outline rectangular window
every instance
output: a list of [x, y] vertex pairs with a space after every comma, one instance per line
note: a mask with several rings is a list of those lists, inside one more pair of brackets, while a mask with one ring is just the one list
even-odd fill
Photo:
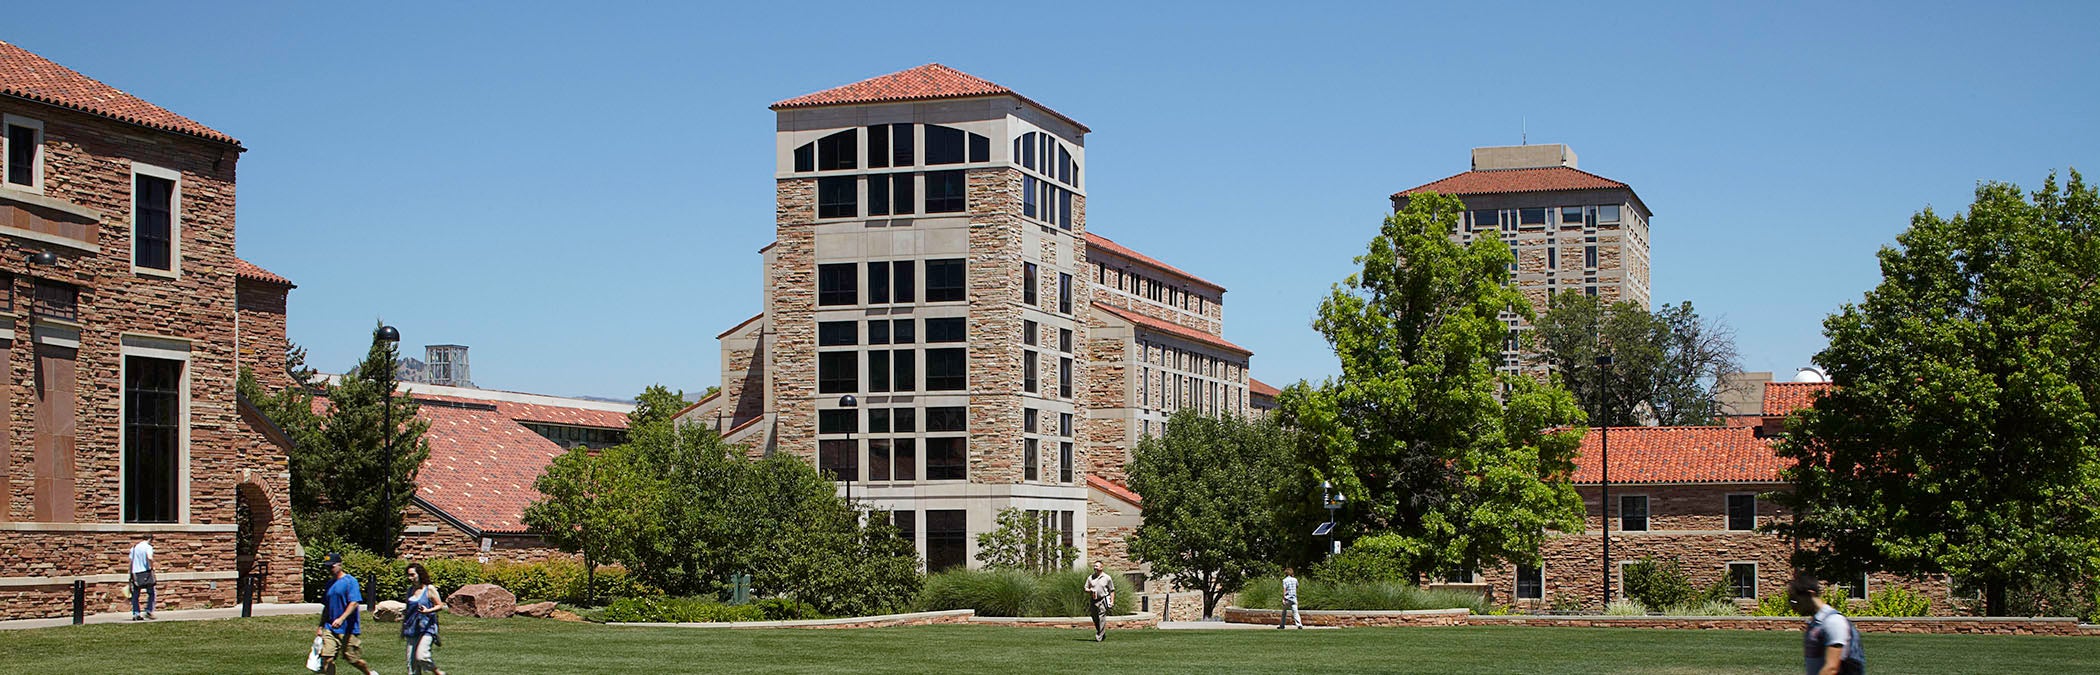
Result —
[[890, 449], [891, 443], [889, 439], [868, 439], [867, 444], [868, 469], [867, 474], [867, 481], [885, 481], [892, 480], [891, 474]]
[[916, 421], [918, 416], [915, 408], [900, 408], [893, 409], [893, 427], [895, 433], [903, 434], [914, 433], [918, 432], [918, 426]]
[[1073, 352], [1073, 331], [1070, 329], [1059, 329], [1059, 347], [1061, 351], [1068, 353]]
[[818, 305], [825, 306], [854, 305], [859, 303], [856, 263], [832, 263], [818, 265]]
[[1620, 500], [1619, 511], [1620, 527], [1621, 531], [1647, 531], [1649, 527], [1649, 497], [1642, 495], [1621, 495]]
[[967, 464], [966, 437], [935, 437], [926, 439], [926, 480], [964, 480], [967, 476]]
[[984, 162], [989, 161], [989, 138], [971, 133], [968, 138], [969, 148], [969, 162]]
[[867, 429], [869, 433], [891, 433], [891, 410], [884, 408], [872, 408], [867, 411]]
[[1037, 393], [1039, 389], [1039, 358], [1037, 352], [1030, 350], [1024, 350], [1023, 355], [1024, 364], [1023, 385], [1024, 391], [1028, 393]]
[[858, 352], [848, 351], [836, 351], [834, 352], [819, 352], [818, 357], [818, 377], [819, 393], [858, 393]]
[[1068, 357], [1060, 359], [1059, 370], [1059, 397], [1070, 398], [1072, 394], [1072, 382], [1073, 360]]
[[176, 181], [152, 175], [134, 174], [134, 226], [133, 263], [136, 267], [163, 270], [173, 270], [172, 257], [176, 207]]
[[890, 302], [890, 292], [891, 288], [890, 277], [891, 264], [885, 261], [867, 262], [867, 276], [868, 304], [886, 304]]
[[1542, 225], [1546, 223], [1547, 215], [1546, 217], [1547, 209], [1541, 208], [1527, 208], [1523, 209], [1519, 209], [1519, 224], [1524, 226], [1535, 225]]
[[931, 318], [925, 319], [925, 328], [927, 333], [926, 342], [932, 343], [966, 342], [966, 319], [958, 317], [949, 318]]
[[940, 302], [961, 301], [966, 298], [966, 267], [964, 259], [940, 259], [925, 262], [926, 282], [925, 297], [927, 302]]
[[1074, 436], [1074, 417], [1072, 413], [1059, 413], [1059, 427], [1058, 434], [1063, 437], [1069, 438]]
[[858, 204], [859, 178], [852, 175], [818, 178], [818, 218], [853, 218], [859, 215]]
[[1024, 304], [1031, 306], [1038, 306], [1039, 275], [1038, 268], [1035, 263], [1024, 262], [1022, 291]]
[[1839, 582], [1839, 585], [1845, 588], [1847, 598], [1852, 599], [1864, 600], [1868, 599], [1868, 587], [1869, 577], [1868, 573], [1861, 572], [1853, 580]]
[[1039, 440], [1034, 438], [1029, 438], [1024, 440], [1024, 481], [1039, 481]]
[[1058, 216], [1057, 223], [1061, 229], [1069, 230], [1072, 226], [1073, 206], [1072, 208], [1073, 193], [1060, 189], [1057, 193]]
[[1024, 320], [1023, 325], [1023, 341], [1025, 345], [1033, 346], [1037, 344], [1038, 340], [1038, 325], [1035, 321], [1029, 320]]
[[836, 434], [853, 433], [859, 431], [857, 410], [848, 408], [818, 410], [818, 434]]
[[957, 213], [965, 211], [967, 207], [966, 190], [966, 180], [964, 171], [956, 171], [926, 172], [926, 204], [925, 213]]
[[926, 349], [926, 391], [959, 391], [967, 388], [967, 350], [963, 348]]
[[69, 283], [41, 279], [36, 279], [34, 308], [42, 317], [78, 321], [79, 288]]
[[890, 124], [892, 135], [891, 147], [892, 151], [891, 165], [897, 167], [906, 167], [914, 165], [916, 161], [915, 144], [915, 125], [907, 123]]
[[964, 163], [966, 157], [965, 150], [965, 132], [960, 129], [929, 124], [925, 126], [926, 164], [931, 165]]
[[868, 392], [889, 392], [891, 388], [891, 364], [887, 350], [871, 350], [868, 354]]
[[886, 318], [867, 321], [868, 339], [868, 345], [884, 345], [889, 343], [891, 322]]
[[1726, 496], [1727, 529], [1734, 531], [1747, 531], [1755, 529], [1756, 499], [1755, 495], [1749, 494], [1734, 494]]
[[1584, 209], [1581, 207], [1560, 207], [1560, 222], [1564, 224], [1578, 224], [1584, 221]]
[[1516, 575], [1515, 598], [1520, 599], [1543, 599], [1543, 579], [1542, 568], [1538, 567], [1518, 565]]
[[1060, 272], [1058, 278], [1058, 286], [1059, 312], [1068, 315], [1072, 313], [1072, 278], [1070, 274]]
[[1734, 598], [1756, 599], [1757, 595], [1757, 578], [1756, 563], [1728, 563], [1728, 572]]
[[815, 170], [815, 162], [814, 143], [801, 146], [795, 149], [793, 156], [794, 172], [810, 172]]
[[173, 523], [179, 520], [181, 456], [181, 395], [184, 362], [177, 360], [127, 356], [125, 360], [124, 420], [125, 444], [125, 523]]
[[1598, 260], [1597, 247], [1593, 245], [1585, 247], [1585, 266], [1588, 268], [1596, 268], [1598, 265]]
[[[901, 510], [891, 512], [891, 524], [897, 529], [899, 537], [907, 542], [916, 542], [916, 532], [915, 511]], [[909, 477], [901, 477], [897, 480], [909, 480]]]
[[909, 304], [914, 302], [916, 286], [915, 272], [916, 266], [916, 261], [905, 260], [891, 262], [892, 302], [898, 304]]
[[1547, 265], [1548, 269], [1557, 269], [1557, 248], [1553, 248], [1549, 247], [1547, 250]]
[[932, 407], [926, 408], [926, 431], [930, 433], [941, 432], [956, 432], [967, 431], [967, 408], [959, 406], [951, 407]]
[[890, 125], [873, 125], [866, 128], [868, 133], [867, 152], [867, 167], [872, 168], [885, 168], [889, 166], [891, 160], [890, 145]]
[[1060, 483], [1071, 483], [1074, 479], [1074, 461], [1073, 442], [1060, 442], [1059, 469]]
[[1022, 188], [1023, 216], [1030, 218], [1038, 218], [1037, 187], [1038, 182], [1036, 178], [1024, 175]]
[[884, 216], [890, 214], [891, 208], [890, 180], [888, 176], [882, 175], [875, 175], [866, 177], [868, 200], [868, 216]]
[[6, 183], [27, 187], [38, 187], [40, 183], [38, 175], [41, 171], [42, 136], [41, 127], [10, 123], [6, 125]]
[[818, 467], [821, 474], [834, 481], [843, 481], [858, 475], [857, 453], [854, 448], [855, 443], [844, 439], [827, 439], [819, 441]]
[[929, 510], [925, 512], [926, 526], [926, 564], [929, 572], [938, 572], [963, 567], [967, 562], [967, 512], [963, 510]]
[[849, 346], [857, 344], [857, 323], [853, 321], [827, 321], [818, 323], [818, 346]]
[[1598, 217], [1597, 219], [1599, 223], [1617, 223], [1620, 219], [1620, 206], [1616, 205], [1607, 205], [1597, 207]]
[[899, 349], [891, 351], [892, 367], [892, 391], [899, 392], [910, 392], [915, 391], [917, 386], [915, 352], [910, 349]]
[[1025, 433], [1038, 433], [1040, 412], [1036, 409], [1032, 408], [1025, 408], [1023, 425]]
[[[918, 480], [917, 464], [916, 438], [898, 438], [892, 440], [892, 470], [893, 480], [906, 481]], [[899, 433], [905, 433], [901, 428]]]

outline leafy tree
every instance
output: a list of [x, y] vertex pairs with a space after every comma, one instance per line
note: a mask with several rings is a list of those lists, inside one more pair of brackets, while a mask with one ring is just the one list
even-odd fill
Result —
[[[392, 558], [404, 529], [403, 511], [410, 506], [415, 490], [414, 475], [430, 452], [423, 435], [429, 425], [416, 417], [417, 404], [411, 399], [385, 390], [398, 366], [396, 344], [377, 340], [376, 334], [366, 357], [327, 392], [328, 410], [317, 429], [290, 452], [292, 507], [296, 528], [302, 537], [317, 541], [337, 540]], [[386, 411], [391, 405], [393, 462], [386, 462]], [[295, 416], [288, 405], [278, 409], [281, 414]], [[391, 482], [392, 503], [385, 499]]]
[[629, 428], [635, 428], [654, 423], [670, 423], [679, 411], [683, 410], [687, 405], [682, 391], [673, 391], [659, 384], [647, 387], [636, 399], [636, 409], [629, 414]]
[[1363, 268], [1335, 286], [1313, 322], [1337, 353], [1342, 372], [1340, 379], [1291, 385], [1279, 396], [1280, 418], [1310, 435], [1303, 460], [1359, 505], [1351, 526], [1363, 533], [1385, 532], [1401, 537], [1401, 556], [1415, 573], [1536, 560], [1545, 530], [1580, 531], [1584, 507], [1569, 481], [1584, 416], [1567, 390], [1523, 377], [1503, 378], [1496, 374], [1506, 336], [1502, 312], [1533, 318], [1528, 302], [1508, 285], [1509, 248], [1496, 239], [1483, 239], [1464, 245], [1451, 240], [1464, 206], [1450, 196], [1426, 194], [1415, 196], [1387, 220], [1357, 262]]
[[[1530, 337], [1531, 359], [1551, 367], [1585, 412], [1603, 415], [1593, 423], [1617, 426], [1656, 424], [1668, 426], [1708, 425], [1720, 423], [1723, 375], [1741, 370], [1732, 332], [1725, 325], [1701, 318], [1688, 301], [1651, 311], [1631, 300], [1608, 304], [1580, 292], [1564, 292], [1551, 297], [1549, 310], [1539, 317]], [[1594, 363], [1599, 354], [1611, 354], [1614, 364], [1607, 370]]]
[[1078, 549], [1062, 542], [1063, 531], [1018, 508], [1008, 508], [1000, 511], [996, 518], [997, 528], [977, 535], [979, 552], [975, 557], [985, 568], [1020, 570], [1043, 573], [1069, 568], [1078, 557]]
[[618, 533], [627, 525], [621, 518], [632, 514], [615, 501], [623, 492], [620, 488], [621, 470], [627, 466], [615, 458], [607, 458], [587, 448], [577, 447], [557, 457], [533, 484], [543, 497], [529, 505], [524, 513], [524, 523], [542, 536], [546, 542], [564, 551], [581, 554], [586, 572], [586, 593], [595, 589], [595, 574], [598, 563], [611, 559]]
[[1205, 616], [1212, 616], [1219, 598], [1272, 568], [1283, 553], [1279, 505], [1301, 495], [1303, 482], [1293, 479], [1288, 435], [1275, 422], [1246, 420], [1237, 416], [1206, 417], [1186, 408], [1170, 419], [1162, 436], [1142, 438], [1129, 463], [1130, 487], [1141, 496], [1142, 524], [1128, 540], [1131, 555], [1150, 564], [1153, 572], [1173, 579], [1181, 587], [1202, 590]]
[[1798, 518], [1776, 528], [1805, 542], [1795, 561], [1834, 579], [1870, 569], [1910, 574], [1948, 574], [1984, 589], [1986, 614], [2000, 615], [2008, 609], [2008, 591], [2025, 585], [2091, 579], [2100, 574], [2100, 356], [2093, 339], [2100, 334], [2100, 288], [2100, 200], [2075, 170], [2061, 190], [2054, 175], [2029, 200], [2014, 184], [1981, 184], [1967, 213], [1944, 218], [1928, 209], [1913, 216], [1910, 227], [1878, 255], [1884, 280], [1857, 304], [1847, 304], [1823, 323], [1830, 345], [1814, 359], [1830, 373], [1836, 386], [1793, 420], [1779, 453], [1799, 463], [1785, 473], [1795, 489], [1783, 496]]

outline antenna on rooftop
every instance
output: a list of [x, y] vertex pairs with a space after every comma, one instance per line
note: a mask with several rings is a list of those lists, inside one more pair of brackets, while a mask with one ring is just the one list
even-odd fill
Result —
[[1524, 116], [1520, 116], [1520, 145], [1528, 145], [1528, 120]]

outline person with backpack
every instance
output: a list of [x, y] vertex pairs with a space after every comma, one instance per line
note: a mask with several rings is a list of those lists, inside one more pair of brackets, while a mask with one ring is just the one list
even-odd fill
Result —
[[[152, 532], [142, 534], [142, 539], [132, 547], [129, 553], [132, 614], [132, 621], [149, 620], [154, 619], [154, 611], [157, 600], [156, 580], [153, 569], [153, 559]], [[145, 611], [142, 620], [139, 599], [142, 594], [146, 596]]]
[[1799, 573], [1788, 586], [1788, 602], [1795, 611], [1809, 618], [1804, 629], [1804, 654], [1806, 675], [1864, 675], [1865, 661], [1859, 633], [1850, 620], [1819, 597], [1819, 584], [1815, 576]]

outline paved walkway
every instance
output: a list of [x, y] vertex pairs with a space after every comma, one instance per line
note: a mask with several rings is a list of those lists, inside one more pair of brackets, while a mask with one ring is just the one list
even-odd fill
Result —
[[[1162, 621], [1156, 626], [1162, 630], [1275, 630], [1275, 626], [1266, 624], [1254, 624], [1232, 623], [1221, 621]], [[1328, 626], [1306, 626], [1306, 630], [1326, 630], [1339, 628]]]
[[[157, 611], [153, 622], [214, 620], [240, 617], [240, 607]], [[296, 603], [292, 604], [255, 604], [251, 614], [258, 616], [293, 615], [306, 614], [318, 617], [323, 606], [317, 603]], [[72, 625], [71, 615], [57, 618], [0, 621], [0, 630], [10, 630], [44, 628]], [[87, 614], [85, 624], [132, 623], [129, 612]]]

